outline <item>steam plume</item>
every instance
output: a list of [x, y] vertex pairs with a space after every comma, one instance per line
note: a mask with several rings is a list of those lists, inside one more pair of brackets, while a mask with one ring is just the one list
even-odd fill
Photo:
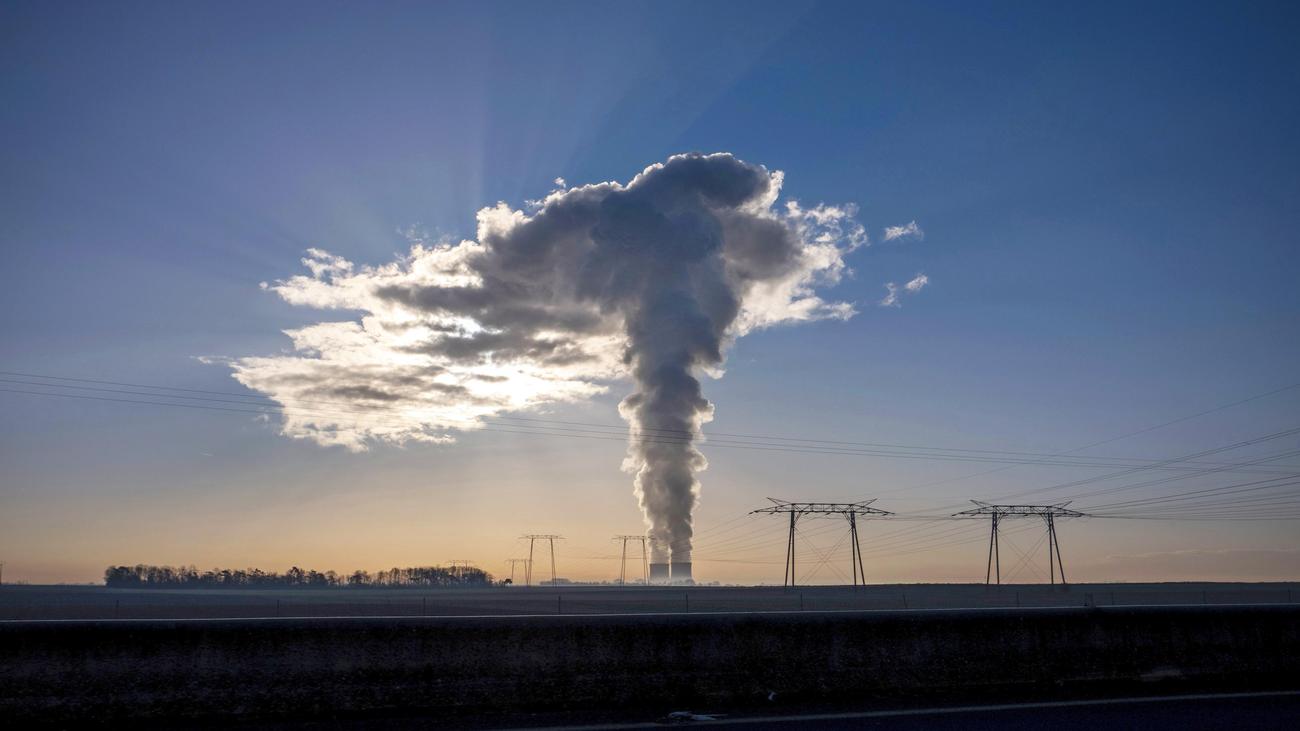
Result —
[[[852, 316], [851, 305], [823, 301], [814, 290], [837, 282], [845, 271], [843, 255], [867, 241], [851, 207], [819, 206], [805, 209], [792, 200], [776, 207], [783, 175], [723, 154], [689, 154], [650, 166], [627, 184], [605, 183], [556, 190], [525, 213], [502, 204], [479, 211], [478, 241], [432, 244], [416, 240], [408, 258], [382, 267], [361, 267], [316, 249], [303, 262], [312, 273], [266, 285], [291, 303], [364, 312], [360, 321], [328, 322], [289, 332], [295, 353], [233, 360], [236, 379], [286, 404], [285, 434], [364, 450], [372, 441], [448, 441], [456, 431], [479, 428], [485, 416], [589, 397], [605, 390], [610, 381], [629, 376], [635, 387], [619, 407], [631, 430], [625, 469], [633, 473], [657, 561], [689, 562], [698, 473], [707, 464], [695, 445], [714, 408], [704, 397], [699, 377], [719, 374], [731, 339], [777, 323]], [[326, 399], [352, 404], [351, 412], [310, 412], [295, 405]]]

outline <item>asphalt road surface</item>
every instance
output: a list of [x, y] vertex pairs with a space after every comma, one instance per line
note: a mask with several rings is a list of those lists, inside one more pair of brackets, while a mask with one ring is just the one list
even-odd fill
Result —
[[1286, 695], [1230, 696], [1207, 696], [1138, 701], [1129, 699], [1041, 704], [1004, 705], [987, 707], [793, 717], [782, 719], [722, 719], [718, 722], [702, 722], [682, 724], [686, 726], [757, 729], [761, 731], [795, 729], [886, 729], [890, 731], [954, 731], [975, 728], [1018, 729], [1050, 729], [1054, 731], [1099, 731], [1171, 729], [1289, 729], [1300, 729], [1300, 692]]
[[[483, 730], [508, 728], [512, 731], [617, 731], [678, 728], [753, 729], [760, 731], [879, 729], [887, 731], [959, 731], [969, 729], [989, 729], [1071, 731], [1178, 731], [1225, 730], [1238, 731], [1300, 729], [1300, 691], [1210, 694], [957, 706], [773, 716], [719, 716], [707, 721], [707, 709], [697, 709], [694, 714], [699, 720], [662, 718], [631, 722], [556, 724], [564, 721], [553, 717], [535, 726], [468, 722], [467, 727]], [[393, 731], [397, 729], [430, 729], [447, 727], [447, 718], [404, 717], [299, 722], [285, 721], [236, 724], [243, 731], [321, 731], [325, 729], [355, 731]]]

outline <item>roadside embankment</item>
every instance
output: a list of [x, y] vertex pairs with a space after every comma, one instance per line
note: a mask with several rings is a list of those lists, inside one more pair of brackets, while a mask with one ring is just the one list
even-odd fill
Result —
[[771, 697], [826, 701], [1095, 684], [1172, 683], [1242, 685], [1300, 677], [1300, 606], [1222, 606], [660, 615], [442, 618], [294, 618], [253, 620], [0, 622], [0, 717], [30, 721], [305, 716], [439, 709], [454, 713], [605, 708], [658, 709], [716, 704], [742, 705]]

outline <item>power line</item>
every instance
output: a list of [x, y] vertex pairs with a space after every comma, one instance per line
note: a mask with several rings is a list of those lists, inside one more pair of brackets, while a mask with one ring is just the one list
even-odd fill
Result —
[[[1049, 490], [1091, 483], [1133, 473], [1173, 464], [1188, 459], [1216, 453], [1258, 443], [1300, 432], [1300, 427], [1264, 436], [1211, 450], [1206, 450], [1184, 457], [1167, 459], [1153, 466], [1131, 467], [1111, 475], [1103, 475], [1090, 480], [1082, 480], [1019, 492], [1005, 497], [1019, 497]], [[94, 401], [133, 403], [152, 406], [168, 406], [186, 408], [196, 408], [194, 410], [239, 412], [245, 414], [268, 415], [277, 413], [260, 408], [234, 408], [218, 406], [196, 405], [192, 403], [178, 403], [143, 401], [132, 399], [98, 397], [94, 395], [33, 392], [15, 389], [0, 389], [0, 393], [13, 393], [35, 395], [47, 395], [53, 397], [87, 399]], [[1205, 468], [1190, 475], [1173, 478], [1182, 480], [1188, 477], [1204, 475], [1204, 473], [1223, 471], [1223, 468]], [[511, 431], [504, 429], [483, 429], [487, 431], [527, 434], [546, 434], [541, 432]], [[1262, 520], [1291, 520], [1291, 515], [1274, 516], [1257, 516]], [[550, 436], [577, 436], [577, 434], [550, 434]], [[1119, 518], [1119, 516], [1109, 515], [1105, 518]], [[1124, 488], [1130, 488], [1135, 485], [1129, 485]], [[930, 459], [940, 459], [935, 456]]]
[[[1300, 387], [1300, 383], [1291, 384], [1192, 414], [1180, 417], [1151, 426], [1087, 444], [1073, 449], [1055, 453], [1051, 456], [1064, 456], [1154, 431], [1265, 398]], [[1012, 469], [1017, 465], [1003, 467], [943, 480], [909, 486], [899, 490], [908, 490], [951, 483]]]
[[[1070, 461], [1050, 460], [1064, 453], [1049, 453], [848, 441], [719, 432], [702, 434], [687, 430], [645, 427], [633, 427], [633, 436], [652, 443], [676, 443], [687, 442], [734, 448], [751, 448], [764, 447], [780, 450], [920, 459], [1082, 467], [1121, 466], [1123, 462], [1149, 463], [1151, 459], [1097, 456], [1079, 456]], [[222, 391], [183, 388], [97, 379], [63, 377], [0, 370], [0, 375], [159, 390], [227, 396], [243, 399], [257, 399], [269, 402], [265, 403], [115, 390], [90, 387], [16, 381], [0, 378], [0, 382], [50, 388], [74, 388], [154, 398], [190, 399], [254, 407], [264, 413], [282, 412], [291, 415], [319, 415], [342, 414], [363, 416], [372, 419], [385, 416], [398, 416], [399, 420], [391, 423], [410, 426], [413, 420], [401, 417], [390, 410], [363, 409], [319, 410], [282, 405], [292, 403], [356, 406], [354, 402], [291, 399], [274, 400], [269, 397]], [[617, 429], [616, 435], [608, 438], [624, 441], [628, 426], [497, 415], [483, 419], [483, 423], [514, 427], [523, 431], [492, 430], [507, 433], [552, 433], [530, 431], [540, 429], [604, 436]], [[1166, 423], [1172, 424], [1297, 387], [1300, 383]], [[824, 446], [801, 448], [770, 442], [793, 442], [817, 445], [843, 445], [873, 448], [869, 450]], [[539, 424], [535, 428], [489, 421], [488, 418]], [[768, 440], [764, 442], [716, 441], [715, 437]], [[571, 429], [551, 424], [590, 427], [600, 430]], [[473, 430], [473, 423], [443, 427]], [[1165, 425], [1157, 425], [1130, 434], [1139, 434]], [[1121, 436], [1095, 443], [1091, 446], [1125, 438]], [[157, 405], [182, 405], [165, 402], [148, 402]], [[909, 453], [877, 450], [917, 450]], [[66, 396], [71, 394], [47, 394]]]
[[1300, 485], [1300, 481], [1295, 480], [1299, 475], [1243, 482], [1228, 485], [1199, 489], [1172, 495], [1163, 495], [1109, 503], [1104, 503], [1094, 507], [1092, 511], [1112, 509], [1118, 507], [1131, 507], [1140, 505], [1171, 501], [1200, 496], [1220, 497], [1221, 496], [1296, 485]]
[[[1153, 466], [1165, 466], [1199, 457], [1225, 452], [1293, 435], [1300, 434], [1300, 427], [1296, 427], [1218, 447], [1162, 461]], [[1039, 493], [1094, 483], [1150, 469], [1150, 467], [1137, 467], [1125, 469], [1114, 473], [1029, 490], [1004, 496], [1002, 498], [1016, 498]], [[1208, 468], [1197, 472], [1203, 474], [1222, 470], [1217, 468]]]
[[[752, 443], [717, 440], [690, 441], [633, 434], [641, 443], [676, 444], [692, 443], [700, 447], [833, 455], [969, 462], [1030, 464], [1045, 466], [1062, 466], [1091, 468], [1122, 467], [1129, 469], [1165, 469], [1165, 462], [1138, 466], [1100, 462], [1056, 461], [1025, 458], [1001, 457], [934, 452], [926, 453], [785, 446], [772, 443]], [[191, 396], [177, 396], [75, 386], [82, 389], [154, 398], [192, 399], [254, 407], [247, 409], [184, 403], [1, 388], [0, 392], [78, 399], [263, 415], [286, 415], [300, 418], [316, 416], [333, 417], [331, 412], [298, 409], [267, 404], [262, 405]], [[546, 427], [547, 431], [532, 429], [504, 429], [485, 419], [486, 426], [477, 426], [472, 423], [447, 426], [467, 432], [484, 432], [566, 437], [625, 442], [628, 437], [599, 432], [573, 433], [582, 431], [557, 427]], [[347, 412], [333, 412], [360, 416], [380, 424], [408, 427], [418, 426], [410, 419], [384, 421], [382, 413], [351, 411]], [[0, 379], [0, 383], [17, 383], [23, 385], [59, 388], [64, 386], [29, 383]], [[941, 448], [926, 447], [935, 451]]]
[[[1300, 427], [1275, 432], [1219, 447], [1165, 460], [1152, 466], [1167, 466], [1204, 456], [1225, 452], [1300, 433]], [[1132, 467], [1118, 472], [1045, 487], [1020, 491], [999, 496], [999, 499], [1012, 499], [1054, 490], [1094, 483], [1137, 472], [1145, 471], [1149, 467]], [[1197, 469], [1190, 474], [1112, 488], [1104, 491], [1093, 491], [1100, 494], [1186, 479], [1224, 470], [1216, 468]], [[1286, 452], [1255, 460], [1244, 464], [1281, 458], [1300, 451], [1295, 452]], [[1077, 494], [1075, 498], [1090, 494], [1086, 492]], [[961, 505], [948, 506], [954, 508]]]

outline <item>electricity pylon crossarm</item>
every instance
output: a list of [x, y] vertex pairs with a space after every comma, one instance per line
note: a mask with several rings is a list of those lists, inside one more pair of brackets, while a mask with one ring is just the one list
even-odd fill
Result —
[[789, 522], [785, 572], [782, 585], [789, 587], [796, 586], [795, 570], [796, 566], [795, 540], [798, 520], [805, 516], [827, 516], [842, 515], [846, 517], [850, 534], [851, 565], [854, 586], [866, 585], [858, 529], [858, 518], [877, 518], [889, 516], [894, 514], [870, 506], [874, 499], [850, 503], [810, 502], [794, 502], [768, 498], [772, 505], [768, 507], [754, 510], [750, 514], [788, 514]]
[[1036, 516], [1043, 519], [1047, 532], [1050, 584], [1055, 585], [1058, 571], [1063, 587], [1066, 582], [1056, 528], [1056, 519], [1061, 518], [1087, 517], [1085, 513], [1066, 508], [1069, 502], [1047, 505], [1009, 505], [993, 504], [972, 500], [975, 508], [957, 513], [952, 517], [991, 517], [991, 527], [988, 559], [986, 569], [986, 584], [1001, 584], [999, 533], [1002, 521], [1007, 518], [1028, 517]]

